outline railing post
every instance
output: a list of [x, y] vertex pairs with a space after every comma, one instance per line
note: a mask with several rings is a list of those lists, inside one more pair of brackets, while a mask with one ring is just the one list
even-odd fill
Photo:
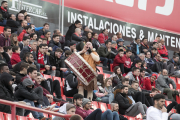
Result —
[[16, 105], [14, 104], [15, 105], [11, 105], [11, 120], [15, 120], [16, 116]]

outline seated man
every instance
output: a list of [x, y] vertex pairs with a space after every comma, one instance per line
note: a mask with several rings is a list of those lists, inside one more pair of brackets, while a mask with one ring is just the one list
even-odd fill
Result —
[[152, 47], [154, 48], [151, 49], [151, 58], [153, 59], [154, 58], [156, 54], [158, 54], [157, 48]]
[[98, 40], [98, 33], [93, 33], [92, 37], [93, 35], [92, 43], [94, 49], [95, 47], [96, 51], [101, 45], [101, 44]]
[[165, 49], [163, 48], [161, 43], [158, 43], [158, 52], [161, 56], [163, 58], [168, 59], [168, 53], [167, 49]]
[[135, 38], [135, 39], [131, 44], [131, 48], [132, 52], [135, 56], [139, 55], [141, 51], [140, 50], [140, 45], [141, 47], [140, 40], [139, 38]]
[[85, 98], [83, 100], [83, 96], [80, 94], [76, 94], [73, 96], [73, 100], [75, 107], [76, 105], [76, 114], [78, 114], [85, 120], [105, 120], [103, 119], [110, 120], [119, 120], [119, 116], [117, 112], [113, 112], [109, 110], [108, 110], [103, 113], [102, 112], [100, 109], [93, 110], [95, 111], [90, 110], [91, 106], [91, 103], [89, 99]]
[[[168, 71], [165, 69], [163, 69], [162, 73], [158, 78], [156, 82], [156, 88], [158, 89], [163, 93], [167, 94], [168, 98], [169, 99], [173, 99], [173, 95], [175, 98], [176, 95], [180, 96], [180, 94], [177, 90], [176, 92], [176, 86], [175, 82], [171, 79], [170, 79], [168, 75]], [[173, 89], [170, 89], [170, 83], [173, 87]]]
[[150, 68], [155, 64], [152, 58], [151, 59], [151, 54], [148, 50], [146, 53], [145, 51], [145, 61], [147, 65], [148, 68]]
[[132, 104], [132, 100], [127, 96], [128, 92], [128, 86], [123, 85], [121, 88], [122, 89], [116, 89], [114, 93], [115, 97], [115, 100], [118, 102], [119, 106], [119, 112], [120, 114], [134, 117], [138, 115], [140, 112], [142, 115], [144, 120], [145, 118], [146, 120], [146, 114], [147, 106], [143, 104], [140, 102], [139, 102]]
[[151, 98], [152, 97], [156, 94], [148, 92], [145, 91], [142, 91], [140, 87], [139, 89], [139, 83], [137, 81], [133, 81], [131, 87], [129, 87], [128, 94], [129, 95], [131, 95], [135, 101], [136, 102], [142, 102], [142, 104], [146, 104], [147, 107], [148, 105], [148, 107], [153, 105], [153, 102]]
[[19, 34], [18, 39], [19, 42], [22, 41], [24, 36], [28, 36], [25, 34], [31, 34], [31, 30], [32, 32], [31, 27], [29, 24], [28, 26], [24, 27], [23, 31]]
[[69, 46], [65, 46], [64, 48], [64, 52], [68, 51], [68, 50], [72, 52], [76, 52], [77, 51], [76, 48], [76, 42], [73, 41], [69, 43]]
[[124, 77], [129, 78], [130, 82], [131, 85], [132, 81], [138, 81], [139, 83], [140, 79], [139, 81], [140, 69], [136, 67], [135, 66], [132, 70], [132, 72], [130, 72]]
[[[0, 79], [0, 99], [2, 99], [14, 102], [17, 101], [19, 100], [14, 96], [13, 91], [12, 85], [14, 82], [14, 78], [9, 74], [5, 72], [1, 74]], [[3, 112], [11, 114], [11, 107], [7, 105], [0, 104], [0, 112]], [[17, 108], [16, 109], [16, 115], [24, 116], [24, 114], [23, 109]], [[21, 103], [22, 103], [26, 105], [26, 103], [21, 101], [18, 102]]]
[[80, 37], [81, 31], [81, 29], [80, 28], [76, 28], [75, 31], [76, 32], [72, 34], [72, 38], [71, 43], [73, 41], [77, 43], [85, 40]]
[[23, 41], [19, 42], [19, 45], [21, 51], [24, 47], [29, 45], [30, 39], [28, 36], [24, 36], [23, 39]]
[[124, 40], [121, 38], [120, 38], [116, 41], [117, 43], [117, 48], [120, 49], [122, 48], [124, 51], [125, 53], [127, 49], [130, 49], [128, 47], [124, 45]]
[[148, 51], [149, 47], [147, 44], [148, 42], [147, 38], [143, 38], [142, 42], [141, 43], [140, 49], [140, 53], [144, 53]]
[[49, 43], [49, 48], [50, 46], [53, 50], [54, 52], [56, 49], [57, 48], [61, 48], [61, 43], [59, 42], [60, 40], [60, 36], [58, 35], [53, 35], [53, 41], [52, 39]]
[[169, 113], [168, 115], [167, 110], [164, 106], [165, 104], [165, 96], [161, 94], [157, 94], [156, 96], [155, 94], [153, 101], [154, 99], [154, 106], [149, 107], [147, 111], [147, 120], [168, 120]]
[[111, 58], [113, 61], [118, 52], [116, 49], [117, 43], [114, 41], [112, 41], [111, 44], [112, 44], [111, 51]]
[[56, 66], [56, 75], [54, 76], [61, 77], [62, 79], [63, 75], [62, 71], [65, 72], [67, 71], [67, 68], [64, 67], [66, 67], [64, 61], [64, 57], [62, 56], [63, 50], [58, 48], [57, 48], [55, 52], [52, 52], [50, 56], [49, 57], [50, 65], [52, 66]]
[[130, 58], [132, 54], [132, 51], [128, 49], [126, 52], [126, 54], [124, 54], [124, 51], [120, 50], [119, 51], [118, 55], [116, 55], [116, 56], [113, 63], [113, 68], [116, 66], [120, 66], [120, 67], [122, 74], [127, 73], [130, 71], [131, 71], [131, 59]]
[[156, 85], [155, 80], [157, 79], [157, 75], [155, 73], [150, 76], [152, 77], [148, 77], [144, 78], [143, 85], [142, 85], [144, 90], [152, 90], [152, 88], [155, 88], [155, 83]]
[[168, 74], [172, 75], [176, 75], [174, 76], [179, 77], [180, 75], [180, 70], [179, 72], [180, 68], [179, 66], [180, 66], [179, 60], [179, 56], [178, 55], [174, 55], [172, 59], [170, 59], [167, 63], [167, 64], [170, 68], [170, 65], [172, 65], [170, 71], [169, 69]]
[[107, 67], [107, 63], [110, 69], [110, 64], [114, 62], [112, 61], [111, 56], [111, 44], [112, 46], [111, 41], [107, 40], [105, 43], [105, 45], [106, 47], [103, 46], [99, 47], [97, 51], [100, 57], [100, 61], [103, 62], [103, 66], [106, 67]]

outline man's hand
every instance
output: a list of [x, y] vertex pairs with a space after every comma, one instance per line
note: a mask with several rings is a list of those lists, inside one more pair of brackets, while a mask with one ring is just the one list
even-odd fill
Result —
[[49, 50], [52, 51], [52, 47], [49, 47]]
[[50, 94], [46, 94], [46, 97], [49, 98], [53, 99], [53, 96]]
[[105, 92], [104, 95], [108, 95], [108, 92]]
[[163, 112], [167, 112], [167, 109], [163, 106], [161, 110]]
[[50, 70], [50, 66], [49, 65], [45, 65], [45, 69], [48, 70]]
[[48, 41], [51, 41], [51, 37], [48, 37]]
[[154, 88], [154, 86], [151, 87]]
[[155, 97], [153, 96], [157, 94], [155, 93], [150, 93], [150, 97]]
[[142, 91], [141, 88], [138, 88], [140, 92]]
[[52, 66], [52, 70], [56, 70], [56, 67], [54, 66]]
[[77, 52], [76, 48], [75, 50], [74, 48], [73, 52]]
[[144, 53], [145, 52], [149, 51], [147, 49], [143, 49]]
[[60, 68], [60, 71], [61, 69], [64, 73], [65, 72], [67, 71], [67, 68]]
[[172, 89], [172, 91], [175, 91], [175, 89]]
[[37, 100], [34, 100], [34, 103], [37, 103]]
[[18, 103], [26, 105], [26, 102], [22, 101], [19, 101]]

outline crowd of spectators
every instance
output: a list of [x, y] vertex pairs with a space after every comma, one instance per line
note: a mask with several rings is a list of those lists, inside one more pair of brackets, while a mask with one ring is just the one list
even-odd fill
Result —
[[[81, 116], [72, 116], [72, 120], [74, 119], [79, 120], [81, 117], [85, 120], [127, 120], [123, 115], [134, 117], [141, 113], [143, 118], [149, 120], [166, 120], [172, 118], [176, 118], [180, 119], [179, 115], [180, 111], [176, 100], [176, 96], [180, 97], [180, 93], [176, 89], [176, 83], [168, 76], [180, 77], [180, 67], [179, 52], [174, 52], [173, 58], [169, 58], [164, 39], [161, 39], [158, 34], [156, 38], [150, 45], [146, 37], [142, 39], [138, 38], [134, 39], [129, 45], [125, 45], [122, 34], [119, 32], [110, 37], [107, 29], [102, 30], [100, 34], [94, 32], [87, 26], [83, 26], [79, 20], [76, 20], [75, 23], [70, 26], [66, 34], [62, 35], [59, 29], [54, 30], [53, 33], [49, 30], [50, 26], [48, 23], [44, 23], [43, 27], [36, 27], [31, 21], [31, 16], [27, 14], [27, 11], [23, 10], [16, 14], [10, 14], [8, 10], [8, 2], [2, 0], [0, 10], [0, 26], [4, 26], [4, 31], [0, 35], [0, 99], [3, 99], [13, 101], [17, 101], [22, 104], [28, 105], [48, 110], [56, 111], [58, 107], [59, 112], [63, 114], [68, 114], [72, 115], [77, 114]], [[64, 62], [73, 52], [78, 52], [82, 50], [87, 42], [92, 44], [93, 48], [99, 55], [101, 64], [100, 65], [104, 69], [110, 71], [112, 66], [113, 72], [110, 77], [105, 79], [103, 74], [99, 74], [97, 77], [97, 89], [93, 91], [93, 101], [100, 101], [111, 105], [111, 110], [108, 110], [102, 113], [101, 109], [91, 110], [91, 102], [87, 96], [87, 91], [84, 89], [84, 95], [78, 94], [78, 78]], [[41, 113], [17, 108], [16, 114], [22, 116], [26, 116], [31, 112], [34, 117], [41, 120], [49, 120], [53, 118], [47, 118]], [[69, 98], [66, 101], [62, 99], [60, 84], [58, 80], [46, 79], [42, 76], [45, 74], [57, 77], [65, 78], [63, 94], [64, 93], [66, 97], [73, 97], [73, 100]], [[9, 106], [0, 104], [0, 111], [3, 112], [10, 113], [11, 109]], [[163, 94], [167, 95], [167, 98], [173, 102], [168, 106], [164, 106], [165, 98]], [[62, 106], [50, 105], [53, 101], [57, 102], [61, 101], [65, 102]], [[177, 110], [177, 114], [167, 114], [174, 106]], [[56, 117], [53, 120], [64, 120], [64, 118]], [[66, 103], [68, 100], [72, 103]]]

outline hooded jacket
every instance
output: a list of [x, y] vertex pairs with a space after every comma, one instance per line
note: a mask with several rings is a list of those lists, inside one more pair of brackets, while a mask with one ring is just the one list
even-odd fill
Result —
[[115, 57], [115, 59], [114, 59], [112, 68], [113, 70], [115, 66], [119, 66], [121, 64], [125, 64], [125, 57], [120, 57], [120, 55], [118, 53]]
[[147, 77], [145, 78], [144, 79], [142, 87], [143, 85], [143, 89], [147, 90], [151, 90], [152, 88], [153, 85], [155, 89], [156, 85], [155, 81], [153, 82], [152, 83], [149, 77]]
[[[0, 77], [0, 99], [2, 99], [10, 101], [17, 101], [17, 99], [14, 95], [13, 93], [13, 89], [11, 85], [9, 85], [9, 82], [14, 79], [10, 74], [6, 73], [2, 73]], [[0, 111], [3, 112], [7, 113], [11, 113], [11, 107], [7, 105], [0, 104]]]
[[[23, 101], [25, 99], [31, 100], [32, 101], [41, 99], [43, 98], [39, 98], [39, 96], [34, 92], [34, 88], [33, 90], [34, 86], [34, 84], [32, 80], [30, 78], [26, 77], [25, 78], [22, 82], [22, 83], [18, 85], [16, 91], [15, 90], [15, 95], [19, 101]], [[30, 88], [26, 87], [30, 85], [33, 85], [33, 88], [32, 89], [28, 89]]]
[[125, 111], [132, 105], [132, 100], [125, 94], [121, 93], [121, 90], [120, 89], [116, 89], [114, 92], [114, 97], [115, 101], [117, 101], [119, 105], [119, 112], [121, 115], [125, 115]]
[[11, 65], [17, 64], [17, 63], [21, 62], [20, 55], [21, 54], [17, 53], [13, 52], [11, 59]]
[[18, 35], [18, 40], [19, 42], [23, 40], [24, 34], [26, 34], [27, 33], [25, 29], [20, 33], [19, 37]]

